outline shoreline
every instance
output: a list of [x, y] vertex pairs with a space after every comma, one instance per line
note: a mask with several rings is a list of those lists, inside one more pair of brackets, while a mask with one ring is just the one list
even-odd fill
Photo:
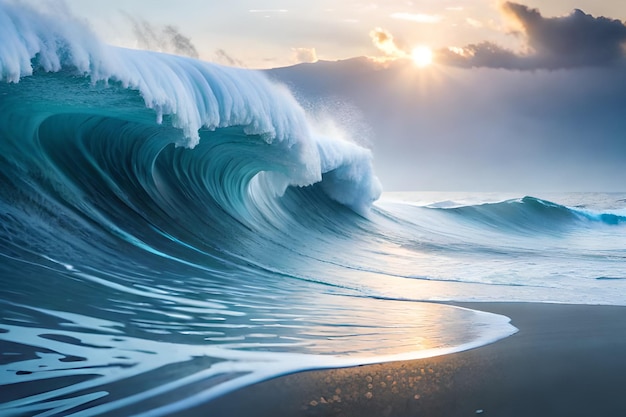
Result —
[[422, 359], [333, 369], [308, 371], [282, 376], [241, 389], [184, 412], [179, 415], [244, 416], [403, 416], [533, 416], [537, 417], [626, 415], [626, 306], [611, 306], [502, 302], [447, 303], [448, 304], [507, 316], [519, 330], [516, 334], [487, 345], [456, 353]]

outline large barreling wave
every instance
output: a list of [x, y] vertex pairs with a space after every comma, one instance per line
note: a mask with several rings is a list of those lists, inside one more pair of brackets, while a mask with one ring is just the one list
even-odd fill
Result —
[[[373, 297], [359, 286], [354, 266], [367, 257], [364, 244], [369, 241], [371, 206], [382, 190], [372, 170], [372, 152], [344, 139], [320, 134], [286, 88], [276, 85], [258, 72], [224, 67], [184, 57], [103, 45], [84, 25], [60, 14], [37, 12], [16, 2], [0, 2], [0, 360], [0, 415], [101, 414], [173, 413], [258, 380], [304, 368], [347, 365], [396, 358], [420, 356], [477, 345], [512, 333], [506, 318], [456, 308]], [[452, 324], [442, 326], [436, 319], [444, 314]]]

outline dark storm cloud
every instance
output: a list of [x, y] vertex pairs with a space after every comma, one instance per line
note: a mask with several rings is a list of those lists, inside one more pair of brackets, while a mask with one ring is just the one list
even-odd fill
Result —
[[436, 61], [455, 66], [464, 67], [480, 67], [503, 68], [528, 69], [535, 67], [532, 60], [527, 57], [520, 56], [511, 51], [491, 42], [484, 42], [477, 44], [471, 44], [466, 46], [460, 50], [443, 49], [436, 52]]
[[621, 21], [604, 17], [595, 17], [577, 9], [567, 16], [549, 18], [543, 17], [539, 11], [518, 3], [508, 2], [503, 5], [504, 12], [521, 24], [521, 35], [525, 37], [530, 52], [524, 54], [518, 53], [489, 42], [469, 45], [459, 50], [443, 50], [438, 53], [440, 62], [463, 67], [484, 67], [522, 69], [552, 69], [597, 66], [610, 66], [625, 59], [626, 25]]

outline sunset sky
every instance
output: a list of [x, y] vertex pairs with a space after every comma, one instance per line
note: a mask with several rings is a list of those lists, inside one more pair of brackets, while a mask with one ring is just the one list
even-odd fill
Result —
[[[363, 1], [353, 0], [287, 1], [269, 0], [265, 1], [237, 0], [228, 2], [196, 0], [173, 1], [111, 0], [104, 2], [89, 2], [81, 0], [66, 0], [67, 7], [78, 17], [86, 19], [105, 41], [121, 46], [158, 49], [172, 49], [165, 40], [166, 35], [176, 33], [187, 39], [201, 59], [250, 68], [269, 68], [316, 60], [336, 60], [359, 56], [380, 56], [390, 52], [389, 45], [374, 45], [382, 33], [397, 49], [408, 53], [417, 46], [425, 46], [434, 50], [444, 50], [487, 42], [515, 52], [525, 52], [528, 48], [528, 37], [520, 33], [524, 28], [520, 24], [520, 11], [513, 11], [501, 0], [413, 0]], [[578, 8], [595, 17], [603, 16], [626, 21], [626, 11], [621, 0], [529, 0], [522, 3], [530, 9], [538, 8], [544, 18], [565, 17]]]

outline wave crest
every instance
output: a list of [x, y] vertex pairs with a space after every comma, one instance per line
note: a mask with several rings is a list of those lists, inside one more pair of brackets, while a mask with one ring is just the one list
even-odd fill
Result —
[[[253, 187], [266, 186], [276, 195], [281, 195], [288, 186], [307, 186], [324, 180], [324, 189], [330, 197], [362, 214], [367, 212], [369, 205], [379, 197], [381, 188], [371, 166], [371, 152], [353, 143], [317, 134], [301, 108], [286, 88], [271, 82], [260, 72], [224, 67], [184, 57], [114, 47], [102, 44], [86, 27], [67, 18], [43, 14], [5, 2], [0, 7], [1, 33], [4, 47], [0, 48], [0, 74], [3, 81], [16, 83], [28, 76], [42, 77], [44, 72], [58, 73], [55, 80], [58, 90], [51, 90], [50, 86], [42, 86], [41, 99], [48, 91], [53, 106], [64, 105], [45, 115], [29, 115], [32, 131], [38, 129], [33, 119], [52, 116], [55, 111], [61, 113], [84, 112], [87, 104], [90, 113], [99, 114], [117, 120], [125, 120], [129, 117], [116, 107], [128, 97], [111, 91], [121, 88], [138, 91], [146, 108], [156, 112], [156, 124], [176, 129], [158, 133], [179, 146], [195, 148], [202, 137], [223, 137], [232, 133], [238, 140], [243, 137], [255, 141], [259, 139], [280, 149], [280, 155], [264, 163], [226, 163], [226, 158], [240, 159], [235, 150], [218, 157], [214, 155], [214, 170], [229, 169], [219, 175], [230, 178], [227, 185], [242, 189], [242, 180], [247, 185], [259, 172], [268, 171], [272, 173], [253, 183]], [[75, 75], [86, 76], [91, 85], [83, 85]], [[213, 196], [231, 192], [213, 187]], [[97, 102], [104, 96], [112, 96], [108, 103]], [[263, 151], [259, 149], [255, 158], [264, 159]], [[5, 102], [4, 112], [11, 107]], [[23, 131], [12, 136], [25, 136]], [[39, 105], [45, 107], [45, 99]], [[20, 104], [16, 100], [11, 106]]]
[[616, 225], [626, 222], [626, 216], [608, 211], [599, 211], [587, 210], [580, 208], [570, 207], [535, 197], [527, 196], [522, 198], [508, 200], [500, 202], [445, 208], [434, 208], [457, 214], [467, 220], [479, 222], [497, 228], [503, 227], [507, 229], [536, 230], [552, 230], [573, 225], [580, 221]]

